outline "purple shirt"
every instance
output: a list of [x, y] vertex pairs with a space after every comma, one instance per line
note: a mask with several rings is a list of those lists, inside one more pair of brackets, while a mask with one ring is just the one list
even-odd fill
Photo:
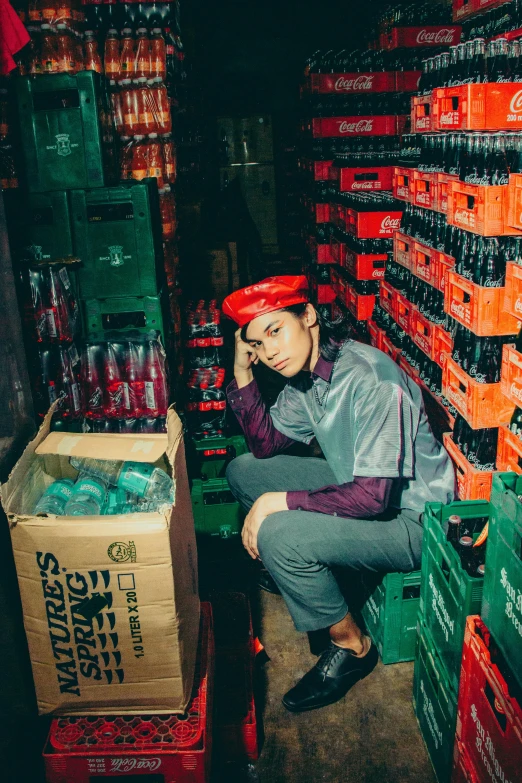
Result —
[[[329, 485], [316, 490], [290, 491], [286, 493], [287, 505], [290, 510], [304, 510], [352, 518], [373, 518], [387, 509], [393, 480], [388, 478], [354, 477], [353, 482], [337, 485]], [[263, 402], [256, 380], [239, 390], [234, 379], [227, 388], [228, 401], [244, 432], [249, 448], [255, 457], [261, 459], [268, 458], [287, 449], [297, 442], [277, 430], [266, 406]], [[314, 368], [313, 375], [318, 376], [329, 384], [333, 368], [333, 362], [329, 362], [320, 356]]]

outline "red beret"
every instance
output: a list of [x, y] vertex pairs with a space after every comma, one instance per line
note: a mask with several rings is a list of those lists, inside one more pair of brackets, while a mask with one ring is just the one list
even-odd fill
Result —
[[234, 292], [225, 298], [222, 307], [223, 312], [242, 327], [258, 316], [297, 304], [309, 302], [307, 278], [303, 275], [296, 276], [275, 276], [267, 278], [260, 282]]

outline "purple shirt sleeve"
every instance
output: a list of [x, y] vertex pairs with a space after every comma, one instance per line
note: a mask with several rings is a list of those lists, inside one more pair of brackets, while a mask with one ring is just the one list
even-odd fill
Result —
[[277, 430], [262, 398], [256, 380], [238, 390], [237, 383], [234, 379], [227, 388], [227, 397], [231, 408], [234, 412], [243, 430], [248, 446], [253, 455], [259, 459], [271, 457], [295, 444], [295, 441]]
[[332, 485], [311, 491], [287, 491], [287, 503], [289, 510], [302, 510], [358, 519], [367, 519], [372, 518], [384, 512], [388, 505], [393, 479], [387, 478], [372, 478], [355, 476], [353, 482], [337, 485]]

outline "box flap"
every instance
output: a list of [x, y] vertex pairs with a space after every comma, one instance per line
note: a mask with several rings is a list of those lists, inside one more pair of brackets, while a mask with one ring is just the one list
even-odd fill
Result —
[[66, 456], [87, 457], [98, 459], [115, 460], [154, 463], [164, 455], [167, 449], [168, 441], [167, 434], [117, 434], [87, 433], [83, 434], [56, 432], [50, 433], [37, 447], [35, 451], [38, 455], [54, 454]]

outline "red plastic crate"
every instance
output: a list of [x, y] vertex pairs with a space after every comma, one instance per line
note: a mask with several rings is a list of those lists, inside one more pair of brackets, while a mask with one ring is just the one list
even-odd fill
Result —
[[509, 179], [508, 194], [507, 223], [508, 225], [517, 229], [522, 229], [522, 175], [518, 174], [511, 174]]
[[476, 5], [475, 0], [453, 0], [452, 9], [452, 15], [453, 21], [457, 22], [468, 17], [477, 11], [475, 5]]
[[513, 235], [521, 232], [507, 224], [508, 186], [484, 186], [474, 185], [453, 181], [448, 191], [447, 222], [460, 228], [484, 236]]
[[312, 133], [314, 138], [323, 138], [353, 136], [397, 135], [400, 122], [400, 117], [392, 115], [383, 115], [381, 116], [355, 116], [328, 118], [314, 118], [312, 121]]
[[327, 203], [316, 203], [315, 206], [315, 221], [317, 224], [330, 222], [330, 205]]
[[368, 280], [383, 279], [386, 267], [387, 254], [358, 254], [348, 248], [345, 252], [343, 264], [353, 277], [358, 280]]
[[436, 273], [437, 277], [435, 287], [442, 292], [445, 291], [448, 272], [453, 269], [455, 262], [454, 258], [439, 251], [434, 251], [435, 257], [437, 261], [436, 268]]
[[489, 471], [480, 471], [469, 462], [466, 457], [462, 454], [449, 433], [443, 434], [443, 442], [446, 449], [454, 464], [457, 482], [458, 500], [490, 500], [493, 472]]
[[451, 780], [451, 783], [480, 783], [479, 779], [470, 759], [469, 755], [464, 747], [457, 740], [455, 744], [454, 753], [454, 763]]
[[368, 332], [370, 336], [370, 341], [372, 346], [381, 349], [382, 347], [382, 339], [385, 333], [371, 318], [368, 322]]
[[346, 211], [346, 232], [360, 238], [379, 238], [392, 237], [395, 231], [399, 230], [402, 217], [402, 211], [357, 212], [349, 207]]
[[337, 238], [332, 236], [330, 244], [330, 252], [333, 262], [338, 264], [342, 266], [345, 264], [346, 251], [346, 245], [344, 242], [340, 242]]
[[458, 706], [456, 732], [458, 740], [468, 753], [480, 783], [490, 783], [494, 781], [520, 781], [522, 753], [522, 706], [516, 699], [504, 677], [492, 657], [495, 644], [486, 626], [479, 616], [471, 616], [467, 618], [464, 640]]
[[506, 285], [504, 291], [504, 297], [502, 305], [502, 310], [518, 319], [522, 318], [522, 267], [513, 262], [508, 262], [506, 266]]
[[329, 173], [333, 163], [333, 160], [325, 161], [315, 161], [308, 159], [303, 159], [300, 161], [302, 170], [313, 177], [314, 181], [324, 181], [329, 179]]
[[319, 244], [314, 237], [308, 237], [308, 238], [306, 243], [310, 254], [314, 262], [318, 264], [330, 264], [334, 263], [331, 253], [331, 247], [329, 243]]
[[522, 125], [522, 91], [520, 83], [492, 83], [488, 84], [469, 84], [456, 87], [438, 88], [433, 91], [433, 128], [440, 131], [461, 130], [518, 130]]
[[438, 252], [427, 246], [415, 240], [413, 250], [411, 271], [418, 277], [432, 286], [436, 287], [439, 279], [438, 268]]
[[419, 374], [406, 360], [402, 354], [398, 357], [398, 363], [402, 370], [417, 383], [421, 386]]
[[381, 350], [393, 359], [396, 363], [401, 353], [401, 350], [393, 345], [390, 339], [384, 334], [382, 341]]
[[340, 204], [333, 202], [329, 202], [330, 222], [333, 226], [341, 228], [344, 230], [346, 225], [346, 208]]
[[331, 285], [327, 284], [318, 284], [317, 287], [316, 300], [317, 304], [328, 304], [334, 301], [335, 297], [335, 293]]
[[434, 324], [423, 316], [416, 308], [412, 313], [411, 326], [411, 336], [414, 343], [431, 359], [433, 352], [433, 338]]
[[415, 92], [418, 90], [418, 86], [420, 79], [421, 71], [400, 71], [396, 73], [397, 81], [397, 92]]
[[419, 26], [397, 27], [392, 28], [389, 33], [383, 34], [379, 37], [380, 48], [387, 49], [421, 47], [446, 47], [454, 45], [460, 42], [462, 28], [458, 25], [452, 25], [442, 26]]
[[453, 340], [450, 334], [439, 325], [435, 325], [433, 333], [433, 359], [442, 369], [445, 363], [447, 354], [451, 354], [453, 347]]
[[492, 384], [482, 384], [477, 382], [464, 372], [448, 355], [443, 368], [443, 394], [455, 407], [473, 429], [498, 427], [510, 421], [515, 407], [501, 392], [500, 383]]
[[395, 92], [397, 88], [397, 72], [389, 72], [357, 73], [315, 74], [310, 75], [310, 92], [320, 94], [331, 94], [389, 92]]
[[370, 167], [336, 167], [332, 166], [330, 170], [330, 180], [337, 181], [340, 192], [359, 191], [392, 190], [392, 172], [393, 170], [391, 166]]
[[413, 192], [413, 181], [415, 169], [404, 167], [394, 167], [392, 183], [392, 190], [395, 198], [408, 202], [412, 202]]
[[210, 772], [212, 733], [212, 715], [214, 676], [214, 638], [210, 603], [202, 603], [199, 647], [193, 694], [185, 715], [152, 715], [146, 720], [142, 717], [128, 716], [56, 718], [52, 722], [44, 754], [47, 783], [88, 783], [106, 777], [112, 781], [117, 777], [158, 774], [165, 783], [178, 783], [183, 780], [193, 783], [208, 783]]
[[413, 326], [416, 312], [416, 308], [405, 296], [398, 292], [395, 293], [395, 319], [401, 328], [405, 331], [407, 335], [411, 337], [413, 330]]
[[374, 294], [366, 295], [359, 294], [356, 292], [354, 287], [348, 284], [347, 284], [345, 303], [353, 317], [357, 320], [368, 320], [372, 318], [373, 312], [375, 307], [376, 297]]
[[336, 296], [342, 304], [347, 304], [348, 293], [347, 292], [347, 281], [334, 266], [332, 269], [331, 277], [332, 287]]
[[437, 173], [437, 196], [436, 201], [437, 207], [437, 211], [447, 214], [448, 210], [448, 195], [451, 188], [451, 183], [459, 181], [459, 177], [442, 173]]
[[478, 286], [454, 272], [449, 271], [446, 278], [447, 284], [444, 293], [444, 310], [478, 336], [488, 336], [517, 334], [520, 330], [520, 322], [515, 318], [502, 310], [502, 305], [504, 301], [505, 289], [501, 288], [485, 288]]
[[394, 320], [396, 320], [396, 291], [387, 281], [381, 281], [380, 284], [379, 298], [380, 306], [391, 315]]
[[425, 96], [416, 96], [411, 99], [411, 133], [426, 133], [432, 131], [432, 94]]
[[437, 210], [437, 174], [422, 172], [415, 170], [413, 184], [413, 203], [417, 206], [428, 209]]
[[504, 472], [513, 472], [519, 475], [522, 474], [522, 442], [517, 435], [510, 431], [506, 425], [499, 428], [498, 436], [497, 459], [497, 470]]
[[412, 258], [414, 247], [414, 240], [406, 234], [399, 231], [394, 234], [394, 260], [411, 271], [412, 265]]
[[501, 372], [501, 388], [503, 393], [512, 403], [518, 407], [522, 407], [522, 354], [516, 350], [514, 346], [506, 344], [503, 348]]

